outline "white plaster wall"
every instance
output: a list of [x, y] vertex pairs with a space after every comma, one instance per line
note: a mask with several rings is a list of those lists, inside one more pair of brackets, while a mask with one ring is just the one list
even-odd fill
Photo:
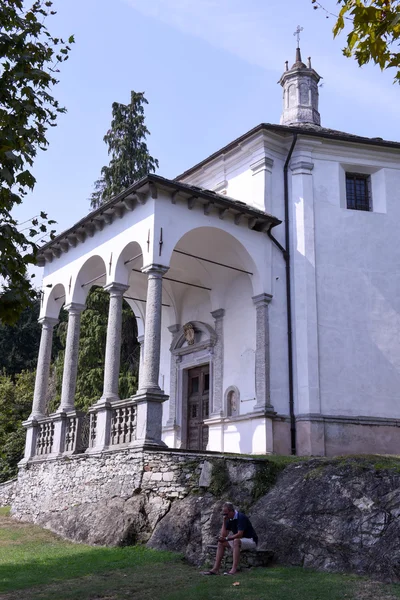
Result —
[[240, 414], [251, 412], [255, 403], [255, 352], [256, 324], [256, 310], [253, 303], [251, 286], [248, 275], [238, 275], [226, 290], [224, 306], [225, 310], [224, 323], [224, 370], [223, 385], [224, 395], [228, 387], [235, 386], [240, 390], [240, 401], [239, 410]]
[[[228, 158], [220, 158], [215, 162], [186, 178], [185, 182], [211, 189], [220, 181], [225, 181], [226, 195], [266, 211], [282, 220], [282, 224], [271, 230], [274, 236], [284, 247], [285, 243], [284, 226], [284, 184], [283, 169], [291, 139], [277, 143], [275, 136], [267, 136], [260, 134], [257, 140], [252, 141], [239, 152]], [[264, 235], [257, 246], [250, 245], [243, 238], [243, 244], [252, 255], [259, 255], [263, 265], [261, 269], [267, 271], [270, 264], [269, 292], [274, 298], [269, 306], [270, 328], [270, 366], [271, 402], [278, 413], [289, 414], [288, 362], [287, 345], [287, 336], [285, 263], [281, 251]], [[270, 173], [260, 172], [255, 175], [249, 166], [267, 156], [274, 161]], [[254, 364], [254, 341], [253, 347], [245, 348], [242, 358], [242, 365]], [[247, 398], [253, 397], [255, 393], [250, 391], [250, 386], [254, 391], [254, 381], [250, 381], [245, 388]], [[248, 412], [254, 404], [250, 401], [241, 405], [241, 411]], [[229, 345], [225, 344], [226, 366], [231, 360]], [[224, 389], [230, 384], [225, 378]]]
[[[392, 153], [373, 150], [347, 153], [340, 157], [324, 156], [316, 160], [313, 172], [314, 186], [318, 329], [321, 406], [322, 413], [334, 415], [357, 415], [398, 418], [400, 405], [400, 247], [398, 243], [400, 218], [400, 171], [398, 158]], [[346, 210], [343, 200], [343, 189], [340, 185], [341, 167], [339, 163], [354, 165], [353, 171], [377, 173], [376, 179], [372, 174], [373, 207], [379, 212], [370, 212]]]

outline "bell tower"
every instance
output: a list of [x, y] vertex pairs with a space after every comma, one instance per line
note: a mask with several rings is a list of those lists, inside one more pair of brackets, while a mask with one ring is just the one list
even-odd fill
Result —
[[307, 66], [302, 61], [299, 43], [301, 29], [299, 25], [294, 35], [297, 35], [296, 61], [289, 70], [287, 60], [285, 64], [286, 68], [278, 83], [283, 87], [283, 110], [280, 121], [281, 125], [295, 125], [308, 124], [320, 126], [320, 115], [318, 111], [318, 101], [319, 97], [318, 86], [321, 76], [311, 67], [311, 58], [308, 58], [308, 62]]

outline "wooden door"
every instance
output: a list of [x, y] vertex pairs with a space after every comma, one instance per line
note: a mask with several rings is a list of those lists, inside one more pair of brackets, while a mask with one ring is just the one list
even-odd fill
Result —
[[209, 388], [210, 384], [209, 371], [209, 364], [204, 366], [193, 368], [188, 371], [188, 379], [187, 408], [188, 422], [187, 445], [188, 449], [197, 450], [205, 450], [208, 442], [208, 426], [204, 425], [204, 420], [209, 417]]

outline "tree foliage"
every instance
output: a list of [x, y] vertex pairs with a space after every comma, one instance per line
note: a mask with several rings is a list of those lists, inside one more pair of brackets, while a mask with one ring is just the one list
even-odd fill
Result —
[[[355, 57], [360, 66], [364, 65], [371, 61], [378, 65], [383, 70], [391, 68], [395, 70], [394, 80], [400, 83], [400, 53], [398, 49], [400, 41], [400, 0], [337, 0], [340, 7], [338, 15], [333, 15], [336, 19], [333, 31], [335, 37], [346, 29], [346, 23], [351, 27], [347, 35], [347, 42], [343, 52], [346, 57]], [[319, 7], [328, 12], [323, 5], [316, 0], [312, 0], [315, 9]]]
[[17, 465], [23, 455], [25, 439], [25, 431], [21, 424], [29, 416], [32, 406], [32, 401], [34, 388], [35, 372], [23, 371], [15, 377], [15, 382], [11, 377], [4, 374], [0, 376], [0, 482], [6, 481], [17, 474]]
[[111, 127], [103, 139], [108, 146], [108, 153], [111, 157], [109, 166], [104, 166], [101, 170], [101, 177], [94, 183], [94, 190], [90, 198], [91, 207], [96, 208], [141, 178], [154, 171], [158, 168], [158, 160], [152, 157], [149, 153], [146, 142], [146, 136], [150, 133], [145, 124], [144, 105], [148, 103], [143, 93], [137, 93], [131, 90], [131, 102], [126, 105], [114, 102], [112, 106], [112, 118]]
[[21, 230], [11, 213], [14, 206], [21, 204], [28, 191], [34, 189], [35, 179], [31, 170], [38, 149], [45, 150], [48, 143], [46, 135], [49, 127], [55, 126], [58, 114], [66, 111], [52, 95], [52, 89], [57, 83], [57, 65], [67, 60], [73, 38], [69, 38], [68, 43], [51, 35], [46, 26], [46, 19], [54, 14], [51, 0], [36, 0], [30, 7], [22, 0], [0, 0], [0, 276], [2, 280], [2, 288], [0, 294], [0, 320], [10, 324], [15, 323], [24, 307], [28, 306], [36, 294], [27, 275], [27, 266], [36, 263], [38, 237], [42, 237], [54, 221], [49, 221], [46, 213], [42, 212], [31, 220], [27, 227]]

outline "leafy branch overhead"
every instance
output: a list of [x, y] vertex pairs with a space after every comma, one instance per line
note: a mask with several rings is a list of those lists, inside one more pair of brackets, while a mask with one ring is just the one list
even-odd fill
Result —
[[[361, 67], [371, 61], [380, 66], [382, 70], [395, 68], [394, 80], [400, 83], [400, 53], [398, 49], [400, 41], [400, 0], [338, 0], [340, 7], [338, 15], [333, 15], [336, 19], [333, 31], [335, 37], [347, 29], [346, 25], [350, 25], [350, 30], [347, 35], [347, 43], [343, 51], [345, 56], [355, 58]], [[332, 14], [328, 12], [322, 4], [316, 0], [312, 0], [315, 9], [321, 8], [328, 16]]]
[[91, 208], [96, 208], [149, 173], [154, 172], [159, 165], [157, 160], [150, 155], [146, 143], [146, 136], [150, 134], [145, 124], [144, 105], [148, 103], [143, 93], [137, 93], [131, 90], [131, 102], [126, 105], [116, 102], [112, 103], [112, 118], [111, 127], [103, 139], [108, 146], [108, 154], [112, 156], [109, 165], [101, 168], [101, 178], [94, 183], [94, 190], [90, 198]]
[[27, 267], [36, 263], [38, 244], [53, 223], [44, 212], [33, 218], [27, 226], [21, 229], [12, 215], [12, 209], [21, 203], [28, 192], [33, 190], [36, 181], [31, 169], [38, 150], [46, 150], [48, 144], [47, 137], [48, 127], [54, 127], [58, 115], [65, 112], [51, 93], [57, 82], [58, 65], [68, 59], [73, 36], [66, 41], [51, 35], [46, 26], [47, 18], [55, 14], [51, 0], [36, 0], [30, 7], [22, 0], [0, 0], [0, 203], [0, 275], [2, 286], [0, 294], [0, 320], [6, 323], [14, 323], [24, 307], [28, 306], [36, 294], [27, 275]]

